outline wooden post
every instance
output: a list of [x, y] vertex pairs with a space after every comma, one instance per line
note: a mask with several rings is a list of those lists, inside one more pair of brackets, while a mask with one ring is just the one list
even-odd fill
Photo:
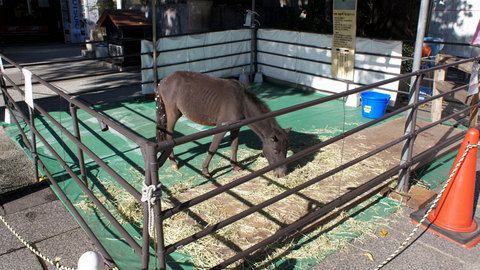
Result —
[[[437, 121], [441, 119], [442, 108], [443, 98], [438, 98], [432, 101], [431, 110], [431, 121], [433, 122]], [[432, 96], [436, 96], [436, 95], [440, 94], [439, 87], [439, 81], [441, 81], [445, 80], [446, 71], [444, 69], [434, 70], [434, 79], [432, 92]], [[435, 61], [437, 66], [441, 60], [442, 55], [438, 54]]]
[[[472, 128], [476, 126], [478, 121], [478, 106], [471, 109], [469, 119], [469, 128]], [[472, 105], [476, 104], [480, 101], [479, 97], [479, 93], [474, 93], [476, 94], [473, 94], [471, 99], [470, 101], [470, 105]], [[480, 89], [479, 90], [480, 92]]]

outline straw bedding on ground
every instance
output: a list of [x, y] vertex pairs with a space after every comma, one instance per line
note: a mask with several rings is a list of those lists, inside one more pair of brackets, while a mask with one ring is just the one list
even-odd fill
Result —
[[[398, 160], [385, 158], [387, 154], [374, 156], [286, 198], [278, 201], [259, 212], [255, 213], [194, 242], [182, 247], [178, 252], [183, 252], [189, 255], [197, 268], [213, 267], [224, 260], [272, 235], [280, 229], [296, 221], [315, 209], [322, 206], [384, 171]], [[165, 244], [169, 245], [215, 224], [311, 179], [365, 153], [369, 147], [358, 143], [351, 144], [346, 140], [327, 146], [304, 160], [297, 162], [285, 178], [276, 178], [270, 173], [252, 180], [179, 213], [164, 221]], [[334, 219], [306, 235], [308, 244], [299, 245], [298, 240], [290, 240], [262, 249], [257, 257], [238, 262], [230, 267], [266, 267], [280, 255], [285, 258], [307, 258], [320, 260], [343, 244], [340, 238], [333, 240], [323, 232], [341, 230], [336, 226], [340, 222], [347, 225], [350, 234], [358, 235], [369, 230], [376, 222], [364, 223], [348, 217], [348, 213], [342, 212]], [[218, 179], [213, 183], [195, 187], [187, 181], [169, 189], [170, 197], [162, 199], [162, 208], [167, 209], [234, 180], [268, 164], [265, 158], [259, 155], [259, 151], [239, 149], [239, 161], [257, 156], [253, 168], [247, 168], [242, 172]], [[115, 214], [118, 220], [142, 226], [143, 214], [142, 206], [115, 184], [100, 180], [108, 193], [108, 197], [98, 194], [101, 201], [115, 209]], [[311, 134], [312, 141], [302, 141], [292, 146], [293, 153], [330, 136], [329, 130], [319, 130]], [[94, 207], [87, 199], [76, 205], [85, 210]], [[218, 167], [228, 166], [229, 160], [222, 160], [214, 165]], [[228, 150], [222, 155], [229, 156]]]

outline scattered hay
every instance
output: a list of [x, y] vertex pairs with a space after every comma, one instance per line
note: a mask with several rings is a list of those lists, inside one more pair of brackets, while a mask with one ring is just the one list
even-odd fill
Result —
[[[280, 200], [264, 209], [183, 247], [177, 251], [188, 254], [197, 268], [210, 268], [235, 255], [238, 251], [246, 249], [275, 233], [280, 229], [294, 222], [319, 207], [342, 195], [382, 172], [392, 165], [393, 161], [374, 156], [284, 199]], [[285, 178], [275, 178], [272, 173], [253, 179], [226, 192], [174, 215], [164, 221], [165, 245], [173, 244], [206, 228], [305, 182], [365, 153], [366, 145], [350, 145], [346, 147], [339, 143], [327, 146], [316, 153], [296, 163], [294, 169]], [[279, 259], [307, 258], [319, 261], [348, 242], [354, 237], [372, 230], [376, 225], [376, 221], [362, 222], [350, 217], [352, 213], [340, 212], [336, 218], [322, 225], [303, 237], [300, 242], [298, 238], [271, 245], [259, 251], [252, 262], [249, 258], [232, 264], [230, 267], [244, 266], [249, 267], [269, 267]], [[143, 217], [143, 208], [135, 199], [114, 183], [105, 180], [99, 182], [105, 187], [103, 192], [97, 189], [95, 193], [102, 203], [114, 211], [114, 216], [122, 223], [129, 222], [141, 228]], [[248, 169], [242, 172], [217, 180], [215, 184], [193, 185], [195, 179], [188, 179], [170, 188], [168, 197], [162, 199], [162, 208], [165, 210], [241, 177], [249, 173]], [[339, 130], [323, 129], [315, 131], [310, 141], [302, 140], [299, 145], [292, 145], [293, 153], [339, 132]], [[268, 162], [264, 157], [258, 156], [260, 151], [239, 149], [239, 160], [246, 160], [258, 155], [253, 170], [266, 166]], [[91, 211], [93, 204], [86, 199], [75, 205], [86, 212]], [[220, 159], [212, 170], [229, 166], [229, 160]], [[222, 155], [229, 156], [228, 150]], [[141, 181], [144, 176], [139, 174]]]

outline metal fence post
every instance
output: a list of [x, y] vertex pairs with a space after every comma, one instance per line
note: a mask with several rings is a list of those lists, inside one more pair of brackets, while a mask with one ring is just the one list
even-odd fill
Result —
[[[77, 113], [77, 107], [74, 105], [70, 103], [70, 113], [72, 118], [73, 124], [74, 134], [76, 138], [81, 142], [81, 138], [79, 128]], [[84, 154], [80, 147], [77, 144], [77, 149], [79, 166], [82, 178], [82, 179], [85, 183], [85, 184], [88, 188], [88, 183], [86, 173]]]
[[157, 0], [153, 0], [152, 3], [152, 35], [153, 55], [153, 61], [154, 81], [154, 93], [158, 83], [157, 62], [157, 27], [156, 16], [157, 11], [156, 4]]
[[[397, 191], [406, 192], [409, 190], [409, 183], [411, 168], [411, 163], [412, 159], [414, 142], [416, 137], [415, 132], [417, 113], [418, 108], [414, 106], [409, 110], [407, 112], [404, 135], [409, 135], [408, 139], [404, 143], [401, 155], [400, 165], [408, 164], [408, 166], [399, 172], [399, 182], [396, 189]], [[420, 90], [420, 85], [425, 75], [421, 74], [417, 76], [414, 84], [411, 88], [409, 95], [409, 105], [417, 104]]]
[[[147, 187], [152, 185], [156, 187], [156, 190], [153, 195], [155, 200], [153, 207], [154, 217], [153, 221], [155, 229], [156, 249], [156, 254], [158, 261], [158, 265], [159, 269], [166, 269], [166, 252], [164, 240], [163, 223], [163, 215], [161, 209], [161, 185], [159, 185], [159, 179], [158, 175], [159, 171], [159, 162], [157, 158], [158, 151], [157, 150], [157, 144], [152, 142], [142, 147], [142, 154], [144, 155], [145, 163], [145, 184]], [[143, 243], [142, 267], [148, 267], [149, 246], [150, 240], [149, 232], [147, 224], [149, 225], [148, 201], [144, 205]]]
[[37, 149], [36, 136], [34, 131], [35, 129], [34, 109], [29, 107], [28, 108], [30, 125], [31, 131], [32, 149], [29, 150], [31, 150], [32, 158], [34, 162], [34, 169], [35, 177], [36, 181], [39, 181], [39, 177], [38, 158]]

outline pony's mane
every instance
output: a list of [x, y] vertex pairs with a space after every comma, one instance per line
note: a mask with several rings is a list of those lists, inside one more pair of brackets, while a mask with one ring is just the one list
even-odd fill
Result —
[[256, 104], [262, 113], [267, 113], [271, 111], [267, 104], [263, 101], [258, 98], [253, 92], [251, 92], [245, 88], [244, 87], [246, 97], [255, 104]]
[[234, 81], [242, 88], [245, 94], [246, 98], [257, 106], [262, 113], [267, 113], [271, 111], [267, 104], [256, 96], [256, 94], [250, 91], [249, 90], [249, 86], [246, 85], [241, 83], [237, 80], [232, 80]]

